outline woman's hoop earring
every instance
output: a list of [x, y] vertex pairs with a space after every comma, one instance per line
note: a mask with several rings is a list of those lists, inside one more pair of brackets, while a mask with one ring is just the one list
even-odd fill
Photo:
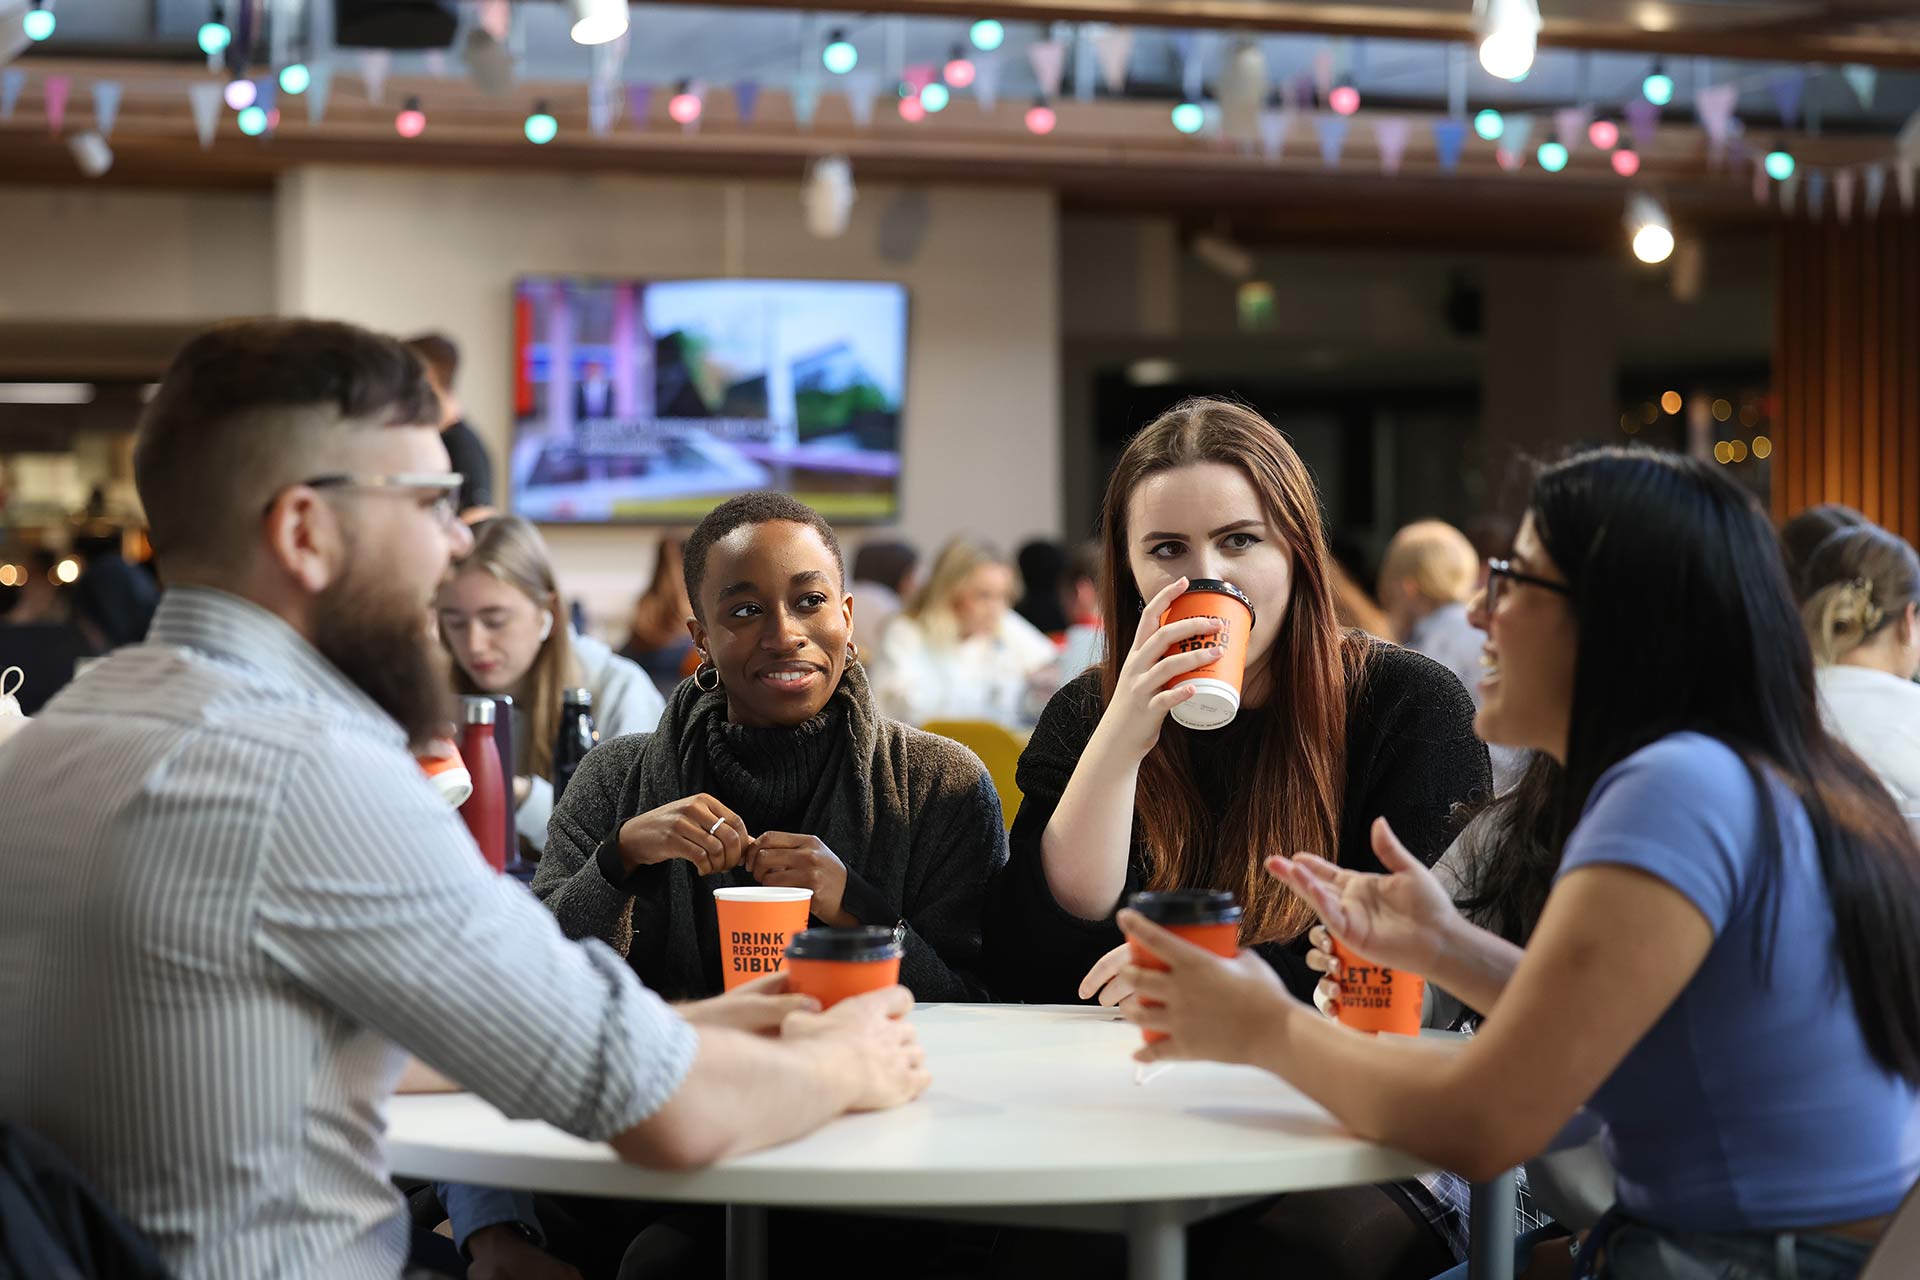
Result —
[[[702, 692], [710, 692], [720, 687], [720, 678], [716, 667], [703, 654], [701, 662], [693, 674], [692, 679], [696, 688]], [[713, 678], [711, 683], [702, 683], [702, 677], [709, 675]]]
[[849, 662], [858, 662], [860, 659], [860, 652], [857, 643], [850, 639], [848, 643], [847, 656]]

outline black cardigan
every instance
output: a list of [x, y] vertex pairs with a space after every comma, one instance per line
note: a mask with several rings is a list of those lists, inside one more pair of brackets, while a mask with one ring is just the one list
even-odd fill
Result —
[[[1342, 867], [1381, 871], [1369, 841], [1372, 819], [1384, 815], [1410, 852], [1431, 866], [1462, 828], [1468, 807], [1492, 795], [1488, 750], [1473, 732], [1474, 703], [1448, 669], [1411, 651], [1376, 641], [1353, 687], [1347, 723], [1346, 775], [1337, 860]], [[1097, 669], [1065, 685], [1049, 702], [1018, 765], [1017, 780], [1024, 798], [1010, 838], [1010, 858], [991, 891], [983, 932], [989, 981], [998, 997], [1040, 1003], [1078, 1003], [1078, 985], [1095, 962], [1124, 939], [1111, 917], [1089, 922], [1066, 911], [1052, 895], [1042, 866], [1041, 837], [1102, 714]], [[1305, 938], [1256, 947], [1295, 994], [1307, 1000], [1320, 975], [1304, 966]], [[1250, 716], [1283, 713], [1283, 702], [1246, 712], [1228, 730], [1192, 731], [1167, 720], [1163, 733], [1195, 735], [1196, 756], [1214, 757], [1248, 736]], [[1146, 856], [1137, 819], [1123, 898], [1146, 884]], [[1231, 777], [1227, 768], [1219, 804], [1241, 779]]]

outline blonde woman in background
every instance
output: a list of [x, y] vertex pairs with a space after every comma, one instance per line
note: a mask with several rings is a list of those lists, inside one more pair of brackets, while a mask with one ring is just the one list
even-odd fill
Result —
[[1920, 687], [1911, 682], [1920, 667], [1920, 558], [1906, 541], [1877, 525], [1863, 524], [1839, 528], [1823, 539], [1807, 558], [1800, 574], [1807, 593], [1801, 612], [1812, 646], [1822, 715], [1828, 728], [1877, 773], [1909, 820], [1920, 818]]
[[1059, 681], [1058, 653], [1051, 640], [1011, 609], [1017, 593], [1016, 575], [1004, 554], [984, 542], [958, 536], [942, 548], [925, 583], [890, 623], [882, 640], [883, 666], [876, 679], [875, 698], [885, 715], [915, 725], [943, 719], [988, 720], [1010, 725], [1027, 723]]
[[440, 632], [455, 661], [455, 684], [461, 693], [513, 697], [514, 721], [516, 828], [524, 843], [536, 851], [544, 849], [552, 806], [551, 766], [566, 689], [584, 687], [591, 691], [593, 717], [602, 740], [655, 728], [665, 703], [643, 670], [596, 639], [574, 632], [566, 619], [548, 549], [535, 527], [523, 518], [505, 515], [475, 525], [473, 551], [455, 563], [435, 602]]

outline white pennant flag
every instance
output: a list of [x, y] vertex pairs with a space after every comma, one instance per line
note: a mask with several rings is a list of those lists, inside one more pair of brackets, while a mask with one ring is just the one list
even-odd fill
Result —
[[1872, 66], [1857, 64], [1847, 64], [1842, 67], [1842, 75], [1855, 94], [1862, 108], [1870, 111], [1873, 106], [1877, 83], [1877, 69]]
[[360, 73], [369, 102], [377, 104], [382, 102], [390, 61], [390, 53], [386, 50], [369, 50], [362, 53], [360, 61]]
[[1093, 35], [1092, 42], [1103, 82], [1108, 91], [1117, 94], [1125, 91], [1128, 69], [1134, 38], [1132, 30], [1126, 27], [1108, 26], [1100, 29]]
[[592, 136], [606, 136], [614, 124], [615, 102], [618, 96], [613, 85], [597, 81], [589, 86], [589, 129]]
[[1896, 165], [1895, 178], [1902, 211], [1911, 212], [1914, 208], [1916, 191], [1915, 170], [1910, 163], [1903, 162]]
[[332, 71], [331, 62], [323, 60], [310, 66], [311, 81], [305, 96], [309, 124], [316, 126], [322, 122], [329, 99]]
[[1001, 67], [998, 53], [984, 53], [975, 58], [975, 77], [973, 88], [976, 99], [982, 111], [991, 113], [995, 107]]
[[1214, 32], [1190, 33], [1184, 48], [1182, 63], [1182, 91], [1187, 101], [1196, 102], [1204, 95], [1205, 72], [1206, 62], [1218, 37]]
[[875, 81], [871, 75], [855, 74], [844, 77], [844, 94], [855, 125], [865, 128], [871, 124], [873, 113], [873, 101], [875, 90]]
[[1849, 223], [1851, 219], [1855, 184], [1855, 175], [1853, 169], [1842, 169], [1835, 173], [1833, 180], [1833, 187], [1835, 210], [1838, 221], [1843, 224]]
[[1884, 165], [1876, 164], [1867, 167], [1864, 180], [1864, 211], [1867, 217], [1877, 217], [1884, 196], [1886, 177], [1886, 171]]
[[189, 87], [190, 106], [197, 136], [202, 148], [210, 148], [213, 144], [222, 104], [222, 87], [216, 80], [192, 83]]
[[1801, 181], [1801, 175], [1797, 172], [1784, 181], [1779, 183], [1780, 191], [1780, 203], [1782, 211], [1790, 216], [1795, 212], [1798, 191]]
[[1028, 50], [1028, 58], [1042, 97], [1050, 100], [1057, 97], [1064, 72], [1066, 49], [1061, 42], [1053, 40], [1035, 42]]
[[1286, 140], [1295, 114], [1289, 107], [1264, 109], [1260, 114], [1258, 127], [1263, 154], [1270, 161], [1277, 161], [1283, 157]]
[[92, 88], [94, 111], [95, 131], [104, 139], [110, 139], [122, 97], [122, 87], [118, 81], [96, 81]]

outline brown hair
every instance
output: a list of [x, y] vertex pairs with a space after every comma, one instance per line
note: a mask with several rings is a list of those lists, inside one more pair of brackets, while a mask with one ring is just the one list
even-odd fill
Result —
[[419, 361], [394, 339], [344, 323], [298, 319], [248, 319], [225, 322], [191, 339], [176, 355], [139, 424], [133, 455], [135, 483], [147, 517], [155, 553], [177, 577], [183, 565], [234, 571], [243, 564], [257, 539], [262, 510], [284, 489], [339, 465], [338, 449], [352, 430], [438, 425], [437, 402]]
[[[520, 516], [500, 516], [481, 521], [473, 527], [474, 546], [468, 555], [452, 565], [450, 575], [479, 570], [522, 592], [540, 608], [552, 610], [555, 622], [525, 679], [528, 691], [523, 708], [529, 738], [526, 757], [530, 774], [551, 780], [552, 755], [559, 727], [565, 690], [579, 683], [579, 674], [572, 650], [570, 625], [560, 604], [551, 557], [536, 527]], [[483, 693], [455, 662], [455, 679], [462, 693]]]
[[1807, 559], [1801, 572], [1807, 594], [1800, 608], [1816, 662], [1829, 666], [1904, 616], [1909, 607], [1920, 602], [1920, 558], [1906, 541], [1875, 524], [1842, 526], [1822, 540]]
[[645, 591], [636, 599], [630, 623], [629, 643], [638, 650], [650, 652], [669, 648], [688, 638], [687, 619], [693, 615], [686, 587], [681, 542], [672, 538], [661, 538], [658, 547], [654, 575]]
[[404, 344], [423, 361], [436, 383], [442, 388], [451, 389], [458, 371], [460, 357], [457, 345], [450, 339], [440, 333], [426, 333], [410, 339]]
[[1287, 698], [1285, 709], [1249, 711], [1259, 717], [1258, 742], [1249, 768], [1260, 783], [1244, 788], [1237, 806], [1218, 815], [1209, 812], [1196, 783], [1184, 732], [1170, 725], [1141, 764], [1134, 809], [1149, 853], [1148, 889], [1203, 888], [1233, 891], [1243, 904], [1242, 941], [1248, 944], [1295, 938], [1312, 923], [1312, 909], [1264, 872], [1266, 856], [1312, 850], [1336, 858], [1343, 797], [1349, 683], [1363, 668], [1368, 642], [1358, 633], [1341, 634], [1335, 619], [1318, 495], [1305, 465], [1277, 429], [1248, 407], [1200, 397], [1177, 405], [1131, 439], [1110, 478], [1101, 517], [1104, 564], [1099, 580], [1107, 649], [1101, 668], [1102, 705], [1111, 702], [1144, 606], [1128, 562], [1127, 505], [1136, 486], [1153, 474], [1201, 463], [1222, 463], [1242, 471], [1258, 493], [1267, 519], [1284, 539], [1294, 559], [1290, 604], [1267, 660], [1275, 696]]

